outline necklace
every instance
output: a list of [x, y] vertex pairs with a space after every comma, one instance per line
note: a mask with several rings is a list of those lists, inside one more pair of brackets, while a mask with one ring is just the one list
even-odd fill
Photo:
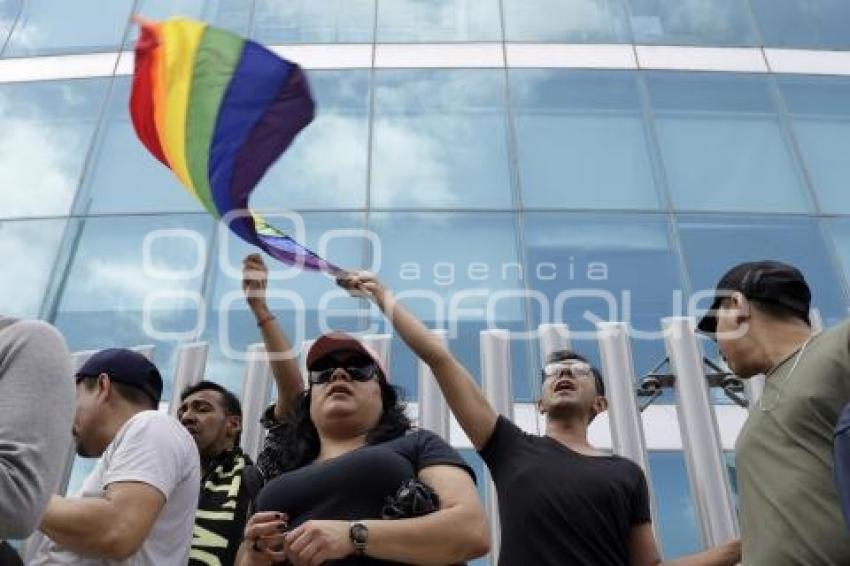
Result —
[[[776, 386], [777, 393], [774, 402], [767, 407], [764, 401], [767, 391], [767, 386], [758, 401], [758, 407], [763, 412], [769, 412], [775, 409], [780, 402], [786, 386], [797, 367], [804, 352], [814, 336], [808, 337], [796, 354], [794, 361], [790, 370], [781, 383]], [[781, 362], [766, 374], [766, 378], [776, 370], [784, 362]]]

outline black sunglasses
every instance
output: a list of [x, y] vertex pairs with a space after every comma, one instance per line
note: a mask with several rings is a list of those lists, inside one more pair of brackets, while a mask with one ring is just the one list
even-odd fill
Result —
[[[336, 369], [342, 369], [350, 376], [352, 380], [360, 382], [366, 382], [374, 378], [377, 374], [377, 366], [372, 362], [361, 365], [340, 365], [336, 367], [329, 367], [319, 370], [309, 370], [309, 383], [312, 385], [319, 385], [329, 383]], [[351, 364], [351, 362], [346, 363]]]

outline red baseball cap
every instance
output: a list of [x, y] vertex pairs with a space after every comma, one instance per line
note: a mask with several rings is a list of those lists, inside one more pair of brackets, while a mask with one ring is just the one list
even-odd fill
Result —
[[342, 351], [358, 352], [366, 356], [372, 360], [380, 370], [385, 381], [389, 381], [389, 375], [384, 363], [380, 356], [370, 347], [348, 334], [343, 332], [335, 331], [324, 334], [314, 341], [307, 354], [306, 365], [308, 370], [325, 357], [335, 352]]

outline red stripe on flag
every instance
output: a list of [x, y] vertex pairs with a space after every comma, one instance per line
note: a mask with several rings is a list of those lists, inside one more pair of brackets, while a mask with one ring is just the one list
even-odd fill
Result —
[[153, 75], [158, 65], [158, 56], [157, 49], [160, 43], [154, 26], [146, 24], [141, 26], [141, 34], [135, 49], [135, 65], [130, 104], [130, 114], [137, 135], [148, 150], [162, 163], [170, 167], [162, 149], [156, 127], [154, 116], [154, 98]]

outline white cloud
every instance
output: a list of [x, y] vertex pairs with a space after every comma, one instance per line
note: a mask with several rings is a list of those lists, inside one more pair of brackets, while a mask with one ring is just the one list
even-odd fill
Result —
[[4, 276], [0, 278], [0, 314], [11, 316], [36, 317], [38, 313], [66, 221], [18, 221], [16, 222], [0, 222], [0, 263], [3, 267]]
[[[366, 139], [366, 125], [358, 118], [353, 118], [338, 114], [331, 114], [323, 117], [321, 121], [317, 121], [313, 130], [313, 143], [305, 147], [302, 155], [304, 172], [311, 177], [308, 182], [310, 186], [327, 187], [329, 193], [327, 202], [333, 202], [333, 196], [340, 191], [344, 191], [353, 185], [358, 186], [365, 182], [363, 167], [366, 153], [363, 145]], [[330, 156], [333, 160], [333, 166], [328, 166]]]
[[76, 311], [121, 310], [142, 310], [149, 293], [166, 294], [148, 306], [156, 311], [188, 308], [195, 305], [176, 295], [184, 291], [195, 291], [197, 286], [195, 281], [165, 280], [153, 278], [144, 270], [142, 262], [119, 258], [93, 257], [78, 257], [79, 264], [75, 266], [72, 275], [74, 282], [69, 288], [63, 300], [63, 310]]
[[418, 123], [424, 127], [420, 131], [411, 126], [417, 122], [399, 123], [392, 119], [381, 119], [376, 121], [375, 128], [381, 142], [375, 146], [373, 184], [375, 199], [374, 205], [381, 207], [408, 206], [424, 206], [430, 203], [439, 203], [450, 206], [455, 205], [456, 199], [449, 186], [450, 172], [445, 164], [446, 140], [441, 139], [449, 132], [425, 131], [426, 124]]
[[[510, 0], [505, 3], [505, 18], [509, 38], [516, 40], [528, 39], [543, 40], [558, 40], [567, 37], [582, 38], [609, 37], [617, 31], [617, 23], [622, 21], [622, 12], [617, 2], [612, 10], [610, 2], [599, 0], [535, 0]], [[540, 17], [546, 13], [549, 17]]]
[[[60, 215], [68, 212], [77, 186], [84, 154], [87, 149], [88, 137], [72, 124], [46, 121], [27, 116], [24, 108], [6, 98], [0, 93], [0, 123], [3, 133], [0, 137], [0, 175], [4, 197], [0, 217], [39, 216]], [[63, 97], [67, 98], [75, 95], [63, 89]]]
[[460, 40], [470, 39], [498, 40], [500, 35], [498, 4], [493, 0], [395, 0], [391, 2], [378, 2], [378, 41], [404, 40], [409, 41]]
[[252, 198], [251, 206], [258, 210], [286, 208], [300, 208], [306, 200], [308, 206], [324, 205], [330, 207], [349, 206], [362, 207], [365, 203], [367, 124], [362, 117], [330, 112], [322, 115], [301, 134], [279, 163], [272, 167]]
[[[507, 136], [492, 138], [489, 133], [493, 127], [492, 116], [502, 119], [503, 107], [499, 104], [503, 87], [500, 74], [478, 71], [424, 72], [405, 74], [381, 84], [377, 92], [377, 115], [373, 126], [372, 205], [377, 207], [460, 206], [476, 187], [480, 190], [500, 190], [487, 185], [490, 179], [502, 180], [507, 186], [507, 172], [481, 171], [482, 165], [494, 161], [493, 153]], [[357, 112], [351, 113], [341, 106], [319, 107], [317, 119], [299, 137], [278, 165], [272, 167], [250, 204], [258, 210], [325, 206], [336, 207], [363, 207], [368, 139], [365, 116]], [[335, 98], [360, 99], [351, 81], [340, 80]]]
[[12, 49], [17, 53], [28, 53], [32, 50], [40, 46], [45, 44], [48, 37], [47, 33], [31, 23], [22, 25], [20, 23], [12, 31], [8, 49]]
[[325, 0], [321, 2], [312, 1], [272, 0], [257, 0], [255, 11], [255, 37], [273, 42], [278, 41], [283, 37], [297, 37], [314, 41], [368, 41], [372, 38], [373, 18], [373, 0]]
[[[502, 116], [500, 75], [485, 71], [445, 71], [430, 73], [404, 73], [378, 87], [373, 149], [373, 205], [380, 207], [458, 206], [464, 202], [481, 200], [474, 193], [486, 190], [498, 195], [500, 187], [496, 183], [507, 180], [507, 172], [492, 171], [484, 168], [489, 163], [503, 164], [492, 154], [499, 151], [505, 137], [491, 139], [491, 116]], [[490, 181], [496, 186], [486, 186]]]
[[713, 33], [719, 33], [724, 36], [729, 28], [729, 24], [733, 19], [731, 12], [731, 3], [703, 0], [676, 0], [672, 2], [668, 0], [664, 3], [668, 6], [660, 11], [669, 15], [668, 19], [672, 28], [698, 32], [702, 35]]

